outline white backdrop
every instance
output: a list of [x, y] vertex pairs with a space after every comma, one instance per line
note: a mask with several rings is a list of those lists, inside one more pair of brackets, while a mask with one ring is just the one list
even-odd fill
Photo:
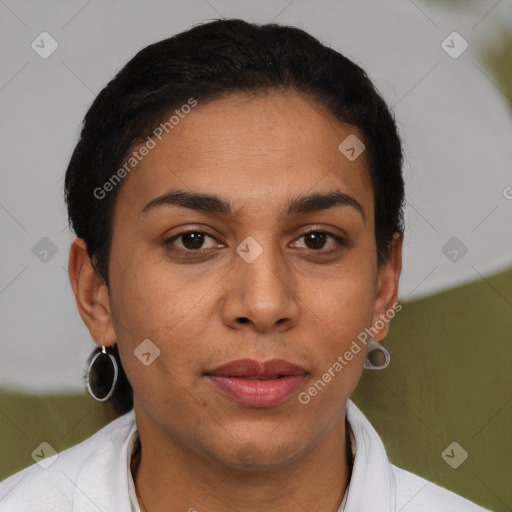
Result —
[[[68, 231], [62, 181], [84, 114], [98, 92], [140, 48], [199, 23], [220, 17], [237, 17], [256, 22], [274, 22], [302, 27], [364, 67], [395, 111], [406, 147], [407, 221], [401, 300], [419, 298], [493, 273], [512, 265], [512, 122], [506, 97], [481, 56], [495, 46], [502, 30], [512, 31], [512, 0], [472, 2], [471, 10], [446, 9], [437, 1], [404, 0], [384, 2], [377, 0], [279, 0], [265, 1], [231, 0], [75, 1], [1, 0], [0, 5], [0, 35], [2, 63], [0, 70], [0, 178], [0, 225], [2, 240], [0, 247], [0, 386], [38, 392], [83, 390], [81, 381], [85, 360], [94, 346], [77, 312], [66, 271], [69, 245], [74, 236]], [[59, 47], [45, 59], [41, 57], [52, 50], [52, 44]]]

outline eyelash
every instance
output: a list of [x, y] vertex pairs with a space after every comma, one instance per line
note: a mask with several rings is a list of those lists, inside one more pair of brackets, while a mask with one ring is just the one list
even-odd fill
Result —
[[[337, 250], [342, 247], [346, 247], [348, 248], [354, 246], [345, 238], [329, 231], [318, 229], [313, 229], [304, 233], [295, 240], [296, 241], [312, 233], [317, 233], [326, 235], [337, 243], [338, 247], [330, 250], [305, 248], [313, 253], [318, 253], [329, 254]], [[174, 235], [163, 242], [164, 246], [171, 246], [174, 241], [185, 235], [193, 233], [205, 235], [216, 240], [215, 237], [207, 232], [198, 230], [188, 230]], [[201, 255], [211, 250], [209, 249], [198, 249], [196, 250], [192, 249], [174, 248], [177, 252], [181, 252], [184, 254], [188, 254]]]

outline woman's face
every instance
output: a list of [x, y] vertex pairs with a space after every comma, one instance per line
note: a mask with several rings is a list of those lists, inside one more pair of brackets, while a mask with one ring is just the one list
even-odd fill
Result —
[[[296, 93], [274, 93], [251, 98], [238, 94], [196, 106], [150, 150], [125, 179], [116, 202], [109, 267], [112, 325], [126, 373], [134, 390], [134, 406], [140, 430], [166, 436], [190, 451], [234, 467], [247, 463], [274, 468], [305, 455], [344, 418], [344, 404], [356, 386], [362, 371], [366, 350], [361, 350], [314, 395], [305, 401], [304, 394], [349, 350], [352, 342], [386, 312], [395, 299], [395, 282], [389, 265], [377, 270], [373, 195], [365, 152], [355, 159], [348, 159], [337, 147], [350, 135], [362, 136], [352, 127], [341, 125], [326, 109]], [[211, 199], [202, 201], [203, 209], [193, 199], [150, 202], [177, 191], [187, 194], [212, 195], [230, 207], [230, 213]], [[304, 201], [310, 195], [336, 193], [351, 197], [347, 200], [328, 204]], [[282, 360], [272, 365], [262, 364], [275, 359]], [[385, 337], [387, 325], [377, 337]]]

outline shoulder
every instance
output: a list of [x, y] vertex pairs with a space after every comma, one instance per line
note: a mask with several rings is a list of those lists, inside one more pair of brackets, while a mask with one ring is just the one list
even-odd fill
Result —
[[432, 510], [439, 512], [490, 512], [490, 511], [444, 488], [408, 471], [393, 465], [391, 465], [396, 484], [396, 502], [397, 510], [404, 512], [432, 512]]
[[84, 441], [49, 458], [42, 458], [41, 462], [35, 463], [0, 482], [0, 510], [7, 512], [21, 512], [37, 510], [68, 511], [74, 510], [74, 505], [79, 494], [87, 494], [88, 482], [94, 482], [94, 494], [101, 493], [101, 488], [109, 484], [108, 480], [118, 476], [120, 463], [124, 462], [119, 458], [121, 450], [131, 433], [136, 429], [134, 412], [132, 410], [111, 422]]

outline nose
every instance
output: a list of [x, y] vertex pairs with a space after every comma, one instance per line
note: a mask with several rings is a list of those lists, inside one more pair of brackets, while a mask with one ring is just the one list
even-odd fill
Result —
[[251, 328], [260, 333], [282, 332], [291, 328], [297, 323], [299, 310], [293, 277], [291, 270], [287, 265], [285, 258], [277, 251], [272, 249], [269, 244], [262, 245], [263, 251], [254, 261], [249, 262], [237, 254], [234, 256], [233, 268], [226, 277], [226, 293], [222, 312], [226, 325], [234, 329]]

